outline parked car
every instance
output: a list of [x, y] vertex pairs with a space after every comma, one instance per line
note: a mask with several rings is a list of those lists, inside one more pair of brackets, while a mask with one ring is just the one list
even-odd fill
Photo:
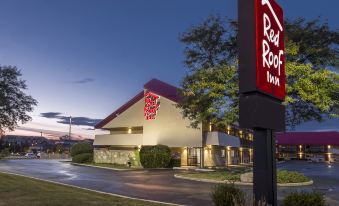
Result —
[[34, 153], [26, 153], [25, 157], [30, 158], [28, 159], [33, 159], [37, 157]]

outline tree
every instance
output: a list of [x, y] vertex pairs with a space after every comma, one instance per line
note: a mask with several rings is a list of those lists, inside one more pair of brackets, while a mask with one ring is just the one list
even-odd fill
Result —
[[[197, 127], [197, 122], [210, 123], [223, 127], [227, 124], [238, 122], [238, 97], [237, 48], [236, 36], [237, 32], [237, 22], [212, 16], [204, 23], [192, 28], [182, 35], [181, 40], [186, 45], [185, 52], [185, 64], [188, 68], [188, 72], [182, 83], [182, 91], [183, 101], [178, 105], [183, 111], [183, 116], [190, 118], [193, 127]], [[285, 22], [286, 67], [287, 83], [286, 87], [287, 97], [284, 103], [286, 107], [286, 123], [291, 129], [303, 122], [314, 120], [322, 121], [324, 117], [338, 116], [339, 100], [338, 73], [336, 72], [338, 63], [338, 54], [337, 49], [339, 36], [338, 32], [331, 31], [326, 23], [321, 23], [319, 19], [309, 22], [302, 19]], [[217, 28], [217, 32], [213, 32], [213, 28]], [[222, 47], [229, 50], [223, 52]]]
[[238, 50], [236, 37], [237, 31], [237, 22], [229, 19], [218, 16], [211, 15], [206, 21], [199, 25], [191, 28], [181, 36], [180, 41], [186, 45], [184, 52], [186, 57], [184, 61], [185, 64], [189, 69], [194, 70], [202, 68], [209, 68], [218, 65], [228, 64], [232, 64], [237, 57]]
[[25, 94], [23, 90], [27, 90], [27, 86], [24, 80], [20, 79], [22, 75], [20, 71], [16, 67], [10, 66], [0, 66], [0, 133], [5, 131], [5, 129], [12, 131], [20, 123], [24, 124], [32, 119], [27, 113], [33, 111], [33, 106], [37, 106], [37, 101], [29, 95]]
[[64, 152], [64, 148], [63, 144], [56, 144], [55, 148], [55, 152], [61, 154]]
[[93, 153], [93, 149], [92, 145], [88, 144], [90, 143], [84, 142], [80, 142], [75, 144], [71, 147], [70, 151], [71, 149], [71, 156], [73, 157], [80, 154], [85, 153]]

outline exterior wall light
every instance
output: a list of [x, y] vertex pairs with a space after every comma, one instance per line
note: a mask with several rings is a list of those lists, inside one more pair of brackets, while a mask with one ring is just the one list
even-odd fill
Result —
[[138, 151], [142, 150], [141, 149], [141, 145], [138, 145]]
[[301, 151], [299, 154], [299, 159], [303, 159], [302, 158], [303, 153]]
[[227, 134], [231, 134], [230, 133], [231, 128], [228, 124], [227, 129]]
[[130, 128], [128, 128], [128, 134], [131, 134], [132, 133], [132, 129]]
[[328, 149], [331, 149], [331, 145], [328, 145]]

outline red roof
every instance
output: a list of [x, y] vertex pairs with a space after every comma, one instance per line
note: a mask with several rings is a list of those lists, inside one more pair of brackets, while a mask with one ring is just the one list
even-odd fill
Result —
[[339, 132], [335, 131], [329, 131], [327, 132], [295, 132], [277, 133], [276, 135], [277, 143], [281, 145], [339, 145]]
[[[152, 79], [144, 85], [144, 89], [173, 101], [177, 103], [180, 101], [179, 90], [177, 87], [171, 85], [156, 79]], [[120, 114], [122, 113], [137, 102], [144, 97], [144, 91], [142, 91], [139, 93], [111, 114], [96, 125], [95, 126], [96, 130], [101, 128], [112, 120]]]

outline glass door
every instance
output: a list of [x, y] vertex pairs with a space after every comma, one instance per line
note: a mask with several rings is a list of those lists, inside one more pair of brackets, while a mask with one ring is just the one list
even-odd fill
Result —
[[187, 151], [188, 151], [187, 156], [187, 165], [190, 166], [197, 166], [198, 162], [198, 156], [196, 148], [188, 148]]

